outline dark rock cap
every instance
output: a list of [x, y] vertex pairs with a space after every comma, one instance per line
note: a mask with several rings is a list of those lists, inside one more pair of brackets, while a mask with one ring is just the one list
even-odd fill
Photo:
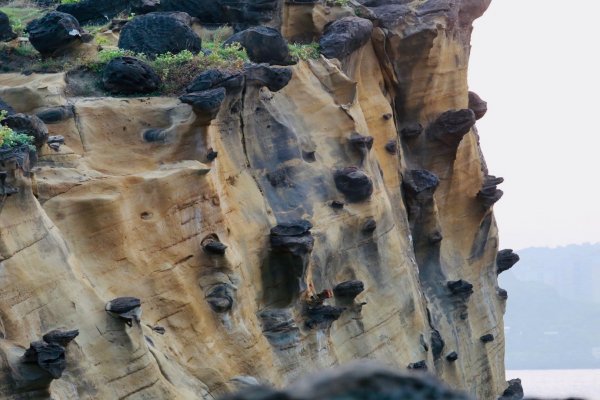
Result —
[[453, 362], [457, 360], [458, 358], [458, 354], [454, 351], [446, 355], [446, 360], [449, 362]]
[[359, 202], [368, 199], [373, 192], [373, 184], [370, 177], [363, 171], [356, 167], [348, 167], [334, 171], [334, 181], [338, 190], [343, 193], [348, 200], [352, 202]]
[[361, 229], [363, 233], [372, 233], [377, 227], [377, 223], [375, 219], [371, 218], [370, 218], [366, 220]]
[[244, 74], [247, 83], [262, 86], [266, 86], [271, 92], [276, 92], [286, 87], [292, 78], [292, 71], [290, 68], [280, 67], [273, 67], [266, 65], [249, 65], [245, 67]]
[[428, 129], [431, 135], [436, 139], [446, 144], [446, 145], [456, 147], [462, 139], [471, 129], [475, 125], [476, 121], [475, 113], [469, 109], [463, 109], [461, 110], [452, 110], [445, 112], [439, 116], [433, 124]]
[[233, 306], [235, 294], [235, 289], [231, 284], [222, 283], [212, 287], [208, 292], [206, 296], [206, 299], [213, 311], [217, 313], [225, 313], [231, 310]]
[[53, 330], [43, 335], [43, 341], [49, 343], [53, 343], [65, 347], [73, 340], [79, 335], [79, 330], [72, 330], [68, 331], [58, 330]]
[[221, 242], [216, 234], [208, 234], [201, 242], [201, 246], [203, 247], [204, 251], [210, 254], [219, 255], [221, 256], [224, 255], [228, 246], [227, 246]]
[[387, 142], [385, 146], [385, 150], [389, 153], [393, 155], [397, 154], [398, 146], [397, 147], [397, 142], [395, 139], [391, 139], [391, 140]]
[[306, 319], [305, 324], [308, 329], [326, 329], [330, 327], [332, 323], [338, 319], [345, 309], [340, 307], [320, 304], [313, 307], [306, 307], [304, 314]]
[[498, 252], [496, 259], [497, 269], [497, 273], [499, 274], [510, 269], [517, 263], [521, 260], [518, 254], [514, 253], [512, 249], [505, 249]]
[[432, 198], [435, 191], [439, 184], [439, 180], [437, 176], [429, 171], [421, 169], [417, 169], [415, 170], [409, 170], [403, 174], [403, 186], [407, 192], [409, 194], [419, 199], [428, 199]]
[[180, 101], [187, 104], [190, 104], [196, 114], [209, 120], [214, 119], [217, 115], [224, 100], [226, 95], [226, 90], [220, 86], [219, 88], [198, 92], [194, 92], [183, 95], [179, 97]]
[[462, 280], [455, 281], [450, 281], [446, 284], [452, 294], [464, 296], [468, 298], [473, 292], [473, 285], [466, 281]]
[[310, 221], [306, 220], [293, 220], [295, 221], [284, 222], [277, 225], [270, 230], [271, 236], [299, 236], [308, 233], [313, 226]]
[[485, 343], [483, 344], [488, 343], [494, 341], [494, 336], [491, 334], [487, 334], [480, 337], [481, 342]]
[[348, 298], [353, 299], [357, 296], [364, 291], [364, 283], [359, 280], [351, 280], [340, 283], [333, 288], [333, 292], [336, 297]]
[[403, 138], [413, 138], [418, 136], [422, 133], [423, 129], [423, 127], [420, 123], [414, 122], [416, 123], [411, 123], [406, 125], [401, 129], [400, 133]]
[[481, 119], [487, 112], [487, 102], [483, 101], [475, 92], [469, 91], [468, 95], [469, 99], [469, 103], [468, 107], [474, 112], [477, 120]]
[[410, 363], [407, 368], [410, 370], [420, 370], [427, 371], [428, 369], [425, 359], [414, 363]]
[[328, 58], [336, 58], [341, 59], [349, 55], [367, 43], [371, 37], [371, 33], [373, 29], [372, 21], [362, 18], [351, 16], [342, 18], [331, 23], [326, 26], [322, 37], [319, 42], [322, 54]]
[[57, 379], [61, 377], [66, 367], [65, 349], [58, 344], [52, 343], [47, 343], [43, 341], [37, 341], [31, 343], [29, 348], [25, 352], [23, 356], [23, 362], [25, 363], [36, 364], [48, 373], [52, 378]]

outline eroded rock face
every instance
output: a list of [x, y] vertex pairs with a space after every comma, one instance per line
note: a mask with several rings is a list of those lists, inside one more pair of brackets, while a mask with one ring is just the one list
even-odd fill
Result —
[[182, 13], [155, 12], [136, 17], [131, 21], [125, 25], [120, 34], [118, 44], [120, 48], [127, 50], [152, 56], [169, 52], [173, 54], [177, 54], [184, 50], [188, 50], [194, 53], [198, 53], [201, 49], [201, 39], [192, 29], [189, 24], [190, 20], [189, 15]]
[[[481, 13], [487, 2], [376, 1], [350, 7], [325, 7], [322, 2], [277, 2], [268, 25], [284, 33], [319, 41], [327, 23], [350, 15], [354, 10], [374, 24], [369, 37], [357, 50], [335, 60], [321, 57], [283, 68], [248, 63], [242, 70], [205, 71], [187, 88], [188, 95], [220, 88], [218, 113], [209, 119], [175, 97], [72, 97], [62, 74], [0, 75], [0, 97], [18, 113], [29, 115], [54, 107], [72, 107], [73, 116], [47, 126], [56, 150], [42, 146], [37, 167], [28, 175], [19, 168], [2, 166], [6, 185], [17, 190], [0, 205], [0, 337], [0, 364], [30, 368], [43, 376], [47, 397], [71, 398], [73, 386], [81, 399], [143, 398], [211, 399], [233, 390], [236, 377], [251, 376], [280, 388], [307, 372], [361, 358], [375, 358], [401, 370], [423, 360], [429, 372], [478, 399], [497, 399], [506, 388], [502, 355], [504, 341], [501, 316], [506, 305], [495, 274], [498, 234], [492, 208], [476, 195], [485, 187], [487, 171], [472, 123], [477, 114], [468, 105], [467, 68], [472, 19]], [[67, 350], [67, 372], [56, 382], [36, 364], [13, 363], [26, 351], [21, 347], [53, 327], [69, 327], [78, 320], [79, 335]], [[181, 6], [214, 7], [224, 20], [244, 18], [246, 10], [272, 7], [274, 2], [189, 2]], [[447, 143], [430, 134], [439, 117], [450, 110], [466, 110], [464, 123], [444, 122], [458, 134]], [[149, 29], [135, 41], [151, 46], [175, 36], [170, 29]], [[0, 373], [0, 392], [16, 396], [12, 378]], [[117, 309], [105, 303], [120, 296], [132, 297], [130, 309]], [[335, 295], [336, 284], [359, 280], [366, 290], [351, 284], [346, 296]], [[207, 250], [202, 241], [212, 234], [219, 240]], [[494, 334], [495, 341], [486, 345], [478, 339], [485, 333]], [[394, 156], [385, 147], [390, 140], [397, 143]], [[356, 133], [371, 140], [348, 141]], [[171, 17], [186, 27], [190, 18]], [[240, 19], [236, 29], [246, 29], [249, 22]], [[446, 283], [463, 281], [452, 291]]]

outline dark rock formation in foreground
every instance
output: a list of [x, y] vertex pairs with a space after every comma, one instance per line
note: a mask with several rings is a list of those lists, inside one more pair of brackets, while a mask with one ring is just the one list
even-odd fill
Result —
[[141, 94], [150, 93], [156, 91], [159, 87], [161, 83], [160, 77], [156, 73], [147, 63], [133, 57], [118, 57], [110, 61], [104, 69], [102, 77], [102, 84], [105, 89], [111, 93], [116, 94], [132, 94], [136, 93]]
[[42, 55], [47, 56], [59, 55], [65, 53], [74, 46], [80, 43], [83, 32], [77, 20], [69, 14], [58, 12], [50, 12], [42, 17], [33, 21], [27, 25], [26, 31], [29, 35], [29, 41]]

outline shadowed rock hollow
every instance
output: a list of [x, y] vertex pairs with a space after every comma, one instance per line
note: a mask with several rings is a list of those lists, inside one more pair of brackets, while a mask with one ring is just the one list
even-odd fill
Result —
[[[378, 359], [393, 367], [424, 369], [477, 399], [496, 399], [505, 392], [503, 316], [506, 297], [498, 286], [497, 273], [514, 262], [498, 253], [498, 234], [492, 206], [501, 194], [484, 163], [474, 123], [485, 114], [486, 102], [468, 92], [467, 77], [472, 22], [486, 10], [490, 0], [351, 1], [346, 7], [331, 7], [319, 1], [301, 1], [189, 2], [165, 1], [150, 11], [186, 11], [201, 22], [233, 23], [239, 32], [261, 23], [282, 33], [284, 40], [321, 41], [323, 56], [288, 66], [248, 65], [243, 72], [213, 71], [198, 77], [181, 97], [70, 97], [64, 74], [0, 74], [0, 105], [25, 115], [69, 109], [46, 124], [54, 146], [41, 145], [36, 166], [29, 172], [12, 162], [1, 162], [2, 186], [15, 189], [0, 200], [0, 391], [7, 399], [53, 397], [63, 399], [215, 399], [251, 381], [283, 386], [308, 372], [364, 358]], [[199, 50], [201, 43], [187, 23], [175, 23], [164, 43], [143, 43], [144, 36], [156, 33], [152, 25], [166, 14], [139, 16], [122, 30], [121, 42], [132, 48]], [[79, 329], [69, 346], [38, 341], [45, 333], [56, 330]], [[143, 67], [114, 73], [119, 82], [135, 82]], [[288, 64], [285, 48], [273, 48], [281, 57], [257, 57], [261, 60]], [[36, 354], [49, 354], [47, 363], [22, 356], [31, 343]], [[248, 31], [277, 35], [265, 28]], [[269, 41], [248, 39], [246, 46]], [[186, 42], [169, 41], [180, 34]]]

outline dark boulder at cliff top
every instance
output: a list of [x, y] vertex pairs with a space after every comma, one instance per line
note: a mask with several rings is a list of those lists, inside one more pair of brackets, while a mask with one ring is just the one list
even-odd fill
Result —
[[111, 93], [116, 94], [135, 94], [133, 93], [146, 94], [156, 91], [160, 86], [161, 80], [157, 73], [146, 63], [134, 57], [125, 56], [123, 57], [118, 57], [110, 61], [105, 67], [102, 76], [102, 84], [105, 89]]
[[246, 51], [250, 60], [256, 63], [264, 63], [280, 65], [285, 65], [290, 64], [290, 56], [287, 42], [278, 30], [264, 26], [258, 26], [249, 28], [235, 34], [225, 41], [223, 45], [229, 45], [235, 43], [239, 43]]
[[192, 29], [187, 22], [189, 15], [182, 13], [167, 13], [157, 12], [136, 17], [131, 21], [125, 25], [121, 32], [118, 44], [119, 48], [152, 56], [169, 52], [173, 54], [177, 54], [184, 50], [188, 50], [195, 54], [201, 50], [201, 39]]
[[514, 253], [512, 249], [505, 249], [499, 251], [496, 258], [497, 269], [497, 273], [499, 274], [512, 268], [516, 263], [520, 261], [520, 258], [518, 254]]
[[103, 24], [110, 21], [110, 19], [127, 10], [129, 5], [128, 1], [118, 0], [81, 0], [65, 4], [61, 4], [57, 7], [57, 11], [63, 12], [72, 15], [78, 20], [80, 24]]
[[38, 19], [32, 21], [26, 26], [26, 31], [29, 35], [29, 40], [33, 47], [44, 56], [50, 56], [62, 54], [74, 46], [80, 43], [83, 32], [76, 18], [69, 14], [53, 11]]
[[7, 41], [9, 41], [17, 37], [16, 33], [14, 33], [10, 24], [9, 18], [6, 14], [1, 11], [0, 12], [0, 42]]
[[229, 90], [238, 89], [243, 85], [243, 77], [240, 73], [232, 72], [226, 70], [214, 69], [211, 69], [204, 71], [195, 77], [193, 81], [185, 89], [187, 93], [198, 92], [216, 88], [218, 87], [222, 87], [229, 91]]
[[349, 55], [367, 43], [370, 39], [373, 26], [372, 21], [362, 18], [350, 16], [342, 18], [327, 25], [319, 42], [322, 54], [328, 58], [336, 58], [341, 59]]
[[208, 120], [214, 119], [218, 113], [226, 95], [226, 90], [222, 87], [200, 92], [194, 92], [183, 95], [179, 98], [183, 103], [190, 104], [197, 115], [204, 117]]

